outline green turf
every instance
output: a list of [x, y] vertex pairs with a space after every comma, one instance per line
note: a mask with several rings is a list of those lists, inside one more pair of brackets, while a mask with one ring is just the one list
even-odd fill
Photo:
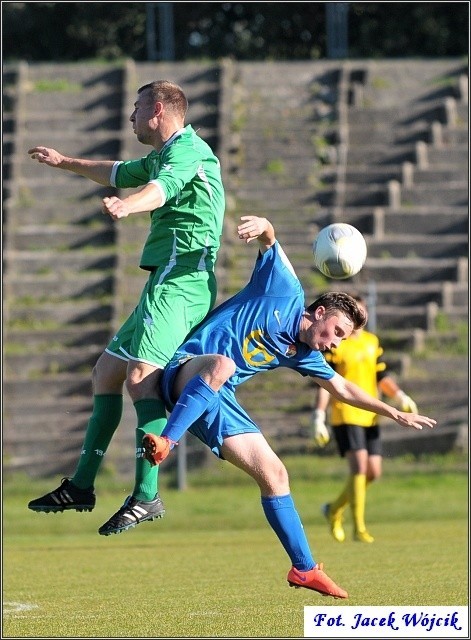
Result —
[[348, 601], [333, 600], [302, 589], [287, 588], [286, 576], [291, 564], [263, 516], [256, 487], [238, 471], [219, 461], [210, 471], [191, 475], [189, 490], [179, 493], [163, 480], [162, 492], [167, 509], [166, 517], [113, 537], [98, 536], [97, 528], [115, 511], [126, 494], [125, 486], [100, 477], [97, 484], [98, 502], [93, 513], [35, 514], [26, 508], [27, 501], [56, 486], [58, 480], [38, 481], [16, 478], [5, 481], [3, 492], [3, 559], [4, 637], [303, 637], [303, 607], [307, 605], [330, 606], [463, 606], [468, 604], [468, 494], [467, 464], [449, 457], [421, 462], [386, 460], [384, 478], [368, 491], [367, 522], [377, 541], [370, 546], [350, 541], [350, 520], [346, 526], [349, 537], [343, 545], [333, 541], [319, 512], [320, 505], [341, 490], [346, 464], [335, 458], [296, 458], [286, 460], [292, 479], [292, 490], [316, 559], [325, 563], [326, 572], [351, 593]]

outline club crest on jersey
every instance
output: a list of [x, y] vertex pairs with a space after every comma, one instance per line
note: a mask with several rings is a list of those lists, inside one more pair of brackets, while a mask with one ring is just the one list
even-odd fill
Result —
[[289, 358], [294, 357], [297, 353], [297, 348], [295, 344], [292, 344], [288, 346], [285, 353], [285, 356]]

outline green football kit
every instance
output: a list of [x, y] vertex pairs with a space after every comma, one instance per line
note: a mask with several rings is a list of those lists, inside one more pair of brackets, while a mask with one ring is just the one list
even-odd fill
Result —
[[163, 196], [164, 204], [150, 214], [151, 223], [150, 232], [143, 249], [139, 266], [151, 272], [137, 307], [106, 348], [108, 352], [128, 360], [133, 359], [163, 368], [192, 328], [202, 320], [215, 303], [216, 291], [214, 268], [221, 237], [225, 202], [218, 159], [207, 144], [197, 135], [189, 125], [172, 136], [160, 152], [153, 151], [143, 158], [114, 164], [111, 180], [112, 185], [121, 188], [137, 187], [150, 183], [155, 184]]
[[[159, 152], [154, 150], [142, 158], [113, 164], [110, 181], [111, 185], [119, 189], [136, 188], [151, 183], [159, 189], [164, 204], [150, 213], [150, 230], [141, 255], [140, 268], [149, 271], [149, 276], [137, 305], [105, 349], [107, 353], [122, 359], [139, 361], [162, 369], [193, 327], [201, 322], [215, 304], [217, 288], [214, 270], [222, 232], [225, 207], [225, 198], [219, 161], [207, 143], [197, 135], [190, 124], [172, 135]], [[77, 487], [86, 488], [93, 483], [103, 456], [122, 417], [123, 395], [95, 395], [94, 410], [91, 416], [78, 466], [72, 481]], [[133, 496], [140, 500], [151, 501], [156, 494], [158, 467], [153, 467], [143, 458], [142, 439], [145, 432], [160, 434], [166, 423], [166, 413], [163, 403], [156, 399], [141, 399], [134, 404], [137, 416], [136, 443], [136, 474]]]

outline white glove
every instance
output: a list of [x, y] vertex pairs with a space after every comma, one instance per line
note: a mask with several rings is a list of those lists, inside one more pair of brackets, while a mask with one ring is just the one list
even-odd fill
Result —
[[396, 399], [398, 402], [402, 411], [410, 413], [418, 413], [418, 408], [416, 404], [413, 399], [406, 394], [400, 389], [396, 394]]
[[325, 418], [326, 414], [324, 410], [316, 409], [312, 415], [312, 423], [311, 421], [312, 431], [313, 443], [315, 447], [321, 448], [325, 447], [329, 443], [330, 439], [330, 435], [325, 422]]

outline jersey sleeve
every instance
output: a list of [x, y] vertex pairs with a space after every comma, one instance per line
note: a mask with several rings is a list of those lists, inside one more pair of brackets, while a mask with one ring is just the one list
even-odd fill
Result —
[[304, 376], [316, 377], [321, 379], [330, 380], [335, 374], [334, 369], [326, 361], [323, 354], [320, 352], [311, 350], [309, 354], [297, 362], [294, 369]]
[[153, 183], [157, 183], [163, 190], [168, 201], [177, 195], [184, 187], [188, 183], [195, 178], [199, 171], [203, 172], [203, 160], [201, 154], [187, 145], [176, 142], [168, 147], [163, 154], [160, 168], [157, 175], [149, 181]]
[[118, 163], [116, 167], [113, 186], [117, 188], [135, 188], [146, 184], [150, 181], [150, 177], [152, 174], [152, 169], [150, 164], [149, 155], [141, 158]]
[[278, 241], [275, 241], [274, 245], [267, 251], [263, 254], [259, 254], [251, 279], [250, 284], [260, 295], [279, 297], [290, 297], [304, 295], [301, 284], [290, 262]]

